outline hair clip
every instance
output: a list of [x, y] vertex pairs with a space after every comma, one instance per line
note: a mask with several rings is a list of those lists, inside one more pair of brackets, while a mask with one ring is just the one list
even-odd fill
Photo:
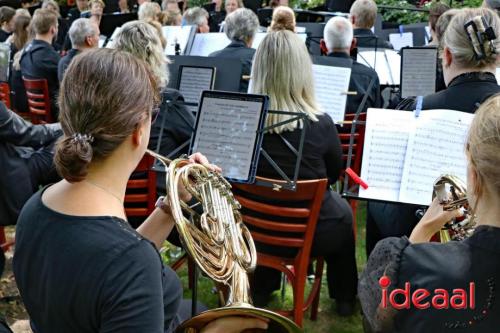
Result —
[[91, 143], [94, 141], [94, 137], [93, 136], [88, 134], [75, 133], [70, 137], [72, 138], [72, 142], [77, 143], [82, 143], [80, 144], [87, 143]]
[[[487, 57], [486, 52], [484, 45], [484, 41], [489, 41], [490, 53], [496, 53], [496, 50], [492, 42], [492, 41], [496, 39], [497, 37], [492, 27], [488, 25], [484, 17], [480, 17], [478, 16], [467, 22], [464, 26], [465, 31], [469, 39], [472, 44], [474, 53], [476, 60], [481, 60]], [[481, 27], [482, 32], [478, 27], [478, 22]]]

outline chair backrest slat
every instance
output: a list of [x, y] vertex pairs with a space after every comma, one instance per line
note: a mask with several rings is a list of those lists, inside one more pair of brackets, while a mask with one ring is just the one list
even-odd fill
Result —
[[53, 123], [55, 119], [52, 114], [51, 106], [48, 88], [48, 84], [46, 79], [28, 79], [23, 76], [23, 81], [26, 91], [28, 102], [28, 106], [31, 117], [32, 124], [49, 123]]

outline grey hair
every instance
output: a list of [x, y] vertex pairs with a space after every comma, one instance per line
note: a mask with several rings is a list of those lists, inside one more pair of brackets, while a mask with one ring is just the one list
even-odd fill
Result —
[[228, 15], [225, 20], [224, 31], [227, 36], [230, 40], [237, 40], [247, 42], [252, 39], [253, 39], [259, 27], [259, 21], [256, 15], [252, 10], [245, 8], [240, 8]]
[[138, 15], [138, 19], [141, 21], [158, 21], [159, 17], [160, 12], [161, 14], [161, 9], [160, 5], [155, 2], [145, 2], [139, 6]]
[[97, 35], [97, 30], [95, 26], [90, 19], [86, 18], [79, 18], [73, 22], [68, 32], [69, 37], [71, 41], [73, 48], [82, 47], [80, 46], [85, 46], [85, 41], [87, 37]]
[[44, 0], [42, 3], [42, 8], [45, 8], [49, 6], [50, 5], [54, 6], [57, 10], [58, 13], [60, 13], [60, 9], [59, 5], [56, 1], [52, 0]]
[[[497, 60], [497, 52], [499, 51], [500, 23], [500, 19], [497, 14], [493, 10], [486, 8], [464, 8], [457, 13], [451, 20], [443, 36], [443, 47], [446, 47], [452, 54], [455, 62], [460, 66], [464, 68], [474, 68], [479, 69], [490, 66], [495, 64]], [[491, 42], [485, 38], [482, 44], [485, 50], [483, 59], [477, 59], [475, 52], [483, 54], [480, 49], [481, 45], [474, 32], [470, 33], [471, 41], [464, 27], [470, 21], [475, 22], [480, 33], [484, 33], [488, 26], [492, 28], [496, 36]], [[484, 19], [487, 26], [483, 25], [482, 19]]]
[[[251, 81], [251, 93], [268, 95], [270, 99], [269, 109], [274, 110], [288, 111], [298, 113], [304, 113], [313, 121], [318, 121], [317, 115], [322, 114], [316, 102], [315, 98], [312, 68], [312, 63], [305, 44], [295, 33], [288, 30], [278, 30], [280, 31], [269, 32], [260, 44], [256, 52], [252, 68]], [[292, 118], [290, 115], [269, 114], [266, 119], [266, 126], [271, 126]], [[284, 131], [291, 131], [302, 126], [301, 122], [294, 121], [274, 128], [269, 132], [280, 133]]]
[[167, 65], [168, 61], [163, 52], [163, 47], [157, 31], [151, 24], [143, 21], [130, 21], [123, 25], [120, 31], [114, 41], [114, 48], [128, 52], [150, 65], [151, 70], [157, 78], [159, 82], [159, 86], [162, 88], [167, 87], [169, 74]]
[[207, 11], [203, 8], [198, 7], [194, 7], [189, 9], [185, 12], [183, 17], [186, 25], [194, 25], [199, 26], [203, 24], [204, 22], [204, 18], [208, 19], [209, 15]]
[[353, 28], [351, 22], [345, 18], [340, 16], [337, 16], [330, 19], [325, 26], [324, 31], [324, 37], [327, 48], [330, 53], [334, 49], [349, 49], [351, 45], [353, 38]]
[[355, 17], [356, 21], [355, 22], [356, 27], [368, 29], [372, 28], [374, 26], [377, 15], [378, 8], [374, 0], [356, 0], [352, 5], [350, 9], [350, 15]]

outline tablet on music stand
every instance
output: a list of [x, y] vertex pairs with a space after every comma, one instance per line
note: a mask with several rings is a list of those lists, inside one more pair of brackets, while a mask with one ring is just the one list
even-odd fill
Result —
[[218, 91], [203, 91], [197, 115], [194, 133], [191, 140], [190, 152], [200, 152], [206, 156], [210, 162], [221, 167], [223, 176], [232, 182], [249, 183], [254, 182], [264, 133], [263, 129], [268, 107], [268, 97], [263, 95], [244, 94]]
[[215, 82], [216, 67], [188, 66], [182, 65], [179, 67], [178, 82], [178, 90], [184, 96], [185, 104], [194, 114], [198, 110], [198, 105], [201, 95], [204, 90], [212, 90]]

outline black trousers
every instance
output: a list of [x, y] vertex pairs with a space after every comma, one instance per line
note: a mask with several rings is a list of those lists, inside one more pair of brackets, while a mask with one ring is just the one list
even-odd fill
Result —
[[[338, 301], [354, 301], [357, 291], [357, 285], [358, 281], [355, 254], [355, 243], [354, 239], [352, 210], [347, 201], [343, 199], [336, 193], [332, 192], [335, 203], [335, 213], [332, 218], [325, 220], [319, 220], [317, 225], [312, 247], [312, 256], [323, 256], [327, 266], [327, 280], [330, 298], [334, 298]], [[280, 288], [281, 276], [279, 271], [266, 267], [258, 266], [253, 276], [251, 289], [253, 293], [263, 295], [271, 293]], [[290, 248], [278, 248], [256, 243], [258, 252], [264, 252], [280, 256], [291, 256], [295, 255], [296, 251]]]
[[420, 206], [408, 204], [396, 204], [376, 202], [368, 202], [367, 207], [366, 238], [366, 252], [368, 258], [378, 241], [388, 237], [398, 237], [407, 236], [409, 237], [413, 229], [420, 219], [416, 214], [417, 210], [421, 208]]

